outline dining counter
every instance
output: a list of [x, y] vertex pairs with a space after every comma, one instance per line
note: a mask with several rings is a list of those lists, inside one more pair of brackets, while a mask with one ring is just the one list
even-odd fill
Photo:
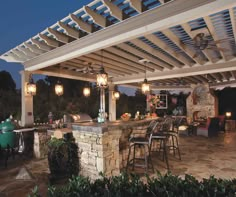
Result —
[[101, 123], [90, 122], [84, 123], [72, 123], [72, 129], [73, 135], [78, 146], [80, 162], [80, 173], [81, 175], [90, 177], [93, 181], [99, 177], [99, 172], [103, 172], [107, 176], [112, 176], [119, 175], [122, 169], [126, 168], [127, 159], [128, 157], [129, 137], [133, 129], [137, 128], [142, 129], [141, 128], [145, 129], [152, 119], [145, 119], [143, 120], [135, 120], [125, 121], [119, 120], [111, 122]]

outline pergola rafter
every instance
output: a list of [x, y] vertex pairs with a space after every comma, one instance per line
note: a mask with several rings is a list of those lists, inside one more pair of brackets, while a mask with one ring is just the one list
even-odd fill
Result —
[[[55, 70], [60, 68], [56, 65], [66, 65], [65, 67], [68, 72], [76, 72], [76, 77], [82, 73], [76, 71], [76, 63], [81, 69], [87, 66], [85, 62], [97, 67], [103, 65], [114, 83], [119, 84], [143, 82], [143, 74], [147, 71], [147, 76], [149, 81], [157, 82], [163, 80], [167, 83], [179, 84], [176, 76], [183, 78], [187, 83], [206, 83], [212, 81], [219, 83], [235, 79], [235, 74], [236, 66], [234, 65], [236, 53], [236, 2], [233, 0], [200, 0], [196, 1], [182, 0], [154, 0], [150, 1], [146, 0], [95, 0], [79, 9], [13, 49], [0, 56], [0, 58], [10, 62], [19, 62], [24, 64], [26, 70], [36, 72], [40, 69], [40, 73], [49, 73], [51, 67]], [[195, 29], [200, 32], [204, 29], [208, 30], [209, 47], [202, 50], [195, 49], [193, 45], [196, 34]], [[145, 65], [139, 62], [144, 59], [148, 60]], [[103, 62], [101, 62], [101, 48], [103, 51]]]

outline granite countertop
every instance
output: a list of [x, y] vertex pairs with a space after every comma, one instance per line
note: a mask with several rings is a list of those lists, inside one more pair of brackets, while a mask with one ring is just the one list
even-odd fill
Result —
[[113, 130], [118, 129], [123, 130], [121, 129], [126, 129], [131, 128], [135, 126], [141, 126], [146, 125], [151, 121], [155, 119], [145, 119], [143, 120], [136, 120], [124, 121], [120, 120], [102, 123], [93, 122], [81, 123], [72, 123], [72, 130], [75, 131], [84, 131], [98, 133], [98, 134]]

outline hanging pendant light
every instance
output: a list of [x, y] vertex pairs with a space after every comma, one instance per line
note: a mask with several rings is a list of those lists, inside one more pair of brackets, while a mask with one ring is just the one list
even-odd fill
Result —
[[64, 88], [60, 81], [58, 80], [56, 85], [55, 86], [55, 91], [56, 95], [60, 96], [63, 95], [64, 92]]
[[114, 97], [117, 101], [120, 97], [120, 92], [119, 91], [115, 91], [113, 94]]
[[90, 96], [91, 90], [89, 85], [86, 85], [83, 89], [83, 94], [85, 97], [89, 97]]
[[27, 92], [27, 94], [30, 94], [32, 96], [36, 95], [36, 89], [37, 91], [36, 85], [33, 80], [32, 74], [30, 74], [29, 77], [29, 82], [27, 84], [27, 88], [26, 86]]
[[146, 68], [147, 60], [143, 60], [143, 61], [145, 65], [145, 77], [144, 81], [141, 86], [141, 90], [143, 94], [148, 94], [150, 91], [150, 85], [147, 80], [146, 77]]
[[102, 52], [102, 56], [101, 54], [102, 58], [102, 65], [99, 72], [98, 72], [96, 77], [97, 85], [99, 88], [107, 88], [108, 86], [108, 75], [105, 71], [105, 70], [103, 66], [103, 50]]

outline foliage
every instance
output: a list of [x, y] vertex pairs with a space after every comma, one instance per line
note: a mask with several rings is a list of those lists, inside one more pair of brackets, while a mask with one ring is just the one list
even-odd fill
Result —
[[67, 176], [77, 175], [79, 170], [78, 152], [78, 148], [74, 141], [73, 140], [69, 140], [53, 138], [48, 142], [49, 149], [48, 156], [49, 166], [51, 173], [52, 177], [63, 176]]
[[197, 179], [190, 175], [185, 175], [184, 179], [180, 178], [180, 177], [169, 174], [162, 175], [158, 173], [156, 178], [151, 178], [147, 175], [147, 183], [144, 183], [139, 176], [133, 174], [129, 175], [125, 173], [121, 174], [121, 175], [108, 178], [103, 175], [98, 179], [93, 182], [87, 178], [80, 176], [74, 176], [70, 179], [68, 184], [62, 187], [58, 187], [50, 186], [48, 189], [48, 197], [76, 197], [80, 196], [93, 197], [157, 197], [200, 197], [198, 196], [207, 197], [226, 197], [224, 196], [232, 197], [236, 195], [236, 179], [228, 180], [218, 179], [212, 176], [208, 179], [203, 179], [202, 181], [198, 181]]

